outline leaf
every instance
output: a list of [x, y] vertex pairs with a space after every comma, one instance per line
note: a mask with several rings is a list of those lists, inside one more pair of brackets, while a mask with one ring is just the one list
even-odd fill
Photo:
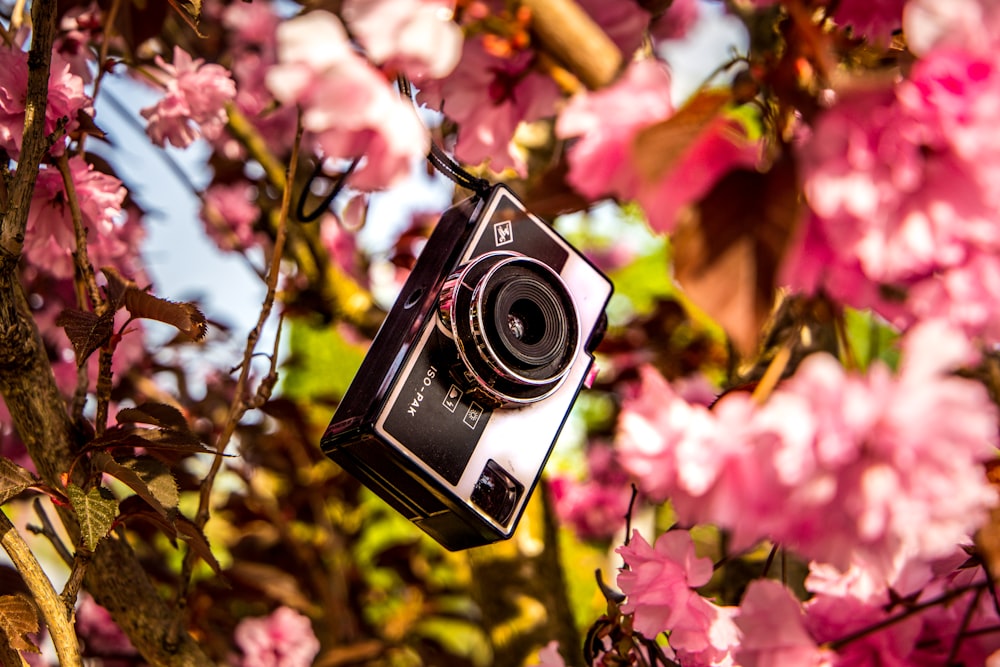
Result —
[[732, 91], [726, 87], [700, 90], [673, 115], [640, 131], [632, 142], [634, 165], [642, 180], [646, 182], [654, 182], [660, 180], [674, 167], [707, 127], [712, 124], [732, 98]]
[[20, 593], [0, 596], [0, 628], [6, 636], [11, 647], [16, 650], [39, 652], [39, 649], [27, 635], [39, 632], [38, 611], [34, 603], [28, 596]]
[[255, 588], [268, 597], [280, 603], [302, 611], [308, 614], [313, 610], [313, 604], [303, 592], [297, 578], [292, 574], [271, 565], [241, 560], [234, 562], [229, 571], [230, 576], [245, 585]]
[[99, 486], [85, 492], [79, 487], [74, 484], [70, 484], [67, 489], [71, 504], [76, 514], [80, 527], [83, 545], [92, 552], [100, 540], [107, 536], [118, 513], [118, 503], [107, 490]]
[[0, 505], [4, 504], [30, 486], [36, 483], [36, 479], [32, 473], [6, 458], [0, 458]]
[[207, 319], [194, 304], [187, 302], [175, 302], [152, 295], [112, 267], [103, 267], [102, 271], [107, 281], [107, 291], [109, 300], [116, 308], [124, 306], [132, 317], [157, 320], [173, 326], [186, 336], [196, 341], [202, 340], [207, 333]]
[[179, 516], [174, 519], [174, 524], [179, 535], [188, 545], [191, 550], [210, 566], [216, 574], [221, 574], [221, 566], [211, 550], [210, 545], [202, 530], [196, 524], [185, 517]]
[[172, 406], [161, 403], [149, 402], [130, 408], [125, 408], [117, 413], [116, 420], [119, 424], [128, 423], [140, 423], [172, 429], [179, 431], [189, 431], [189, 427], [186, 419], [180, 411]]
[[222, 574], [221, 565], [211, 550], [209, 543], [203, 532], [196, 524], [180, 514], [175, 514], [169, 518], [153, 511], [137, 497], [133, 496], [122, 501], [120, 508], [124, 520], [130, 520], [134, 518], [144, 519], [159, 527], [170, 540], [172, 545], [177, 546], [177, 537], [183, 539], [190, 549], [211, 567], [216, 574]]
[[137, 428], [128, 423], [109, 428], [99, 437], [94, 439], [87, 444], [85, 451], [105, 450], [117, 447], [143, 448], [155, 456], [159, 451], [180, 454], [214, 453], [193, 432], [154, 428]]
[[680, 225], [674, 236], [675, 276], [690, 299], [725, 329], [740, 354], [750, 356], [755, 351], [761, 330], [773, 307], [777, 274], [794, 226], [799, 216], [799, 202], [795, 164], [787, 155], [775, 163], [768, 173], [737, 169], [724, 176], [696, 207], [691, 217]]
[[[152, 466], [144, 466], [145, 470], [141, 472], [130, 465], [122, 465], [105, 452], [96, 452], [91, 459], [97, 469], [112, 476], [126, 485], [158, 512], [166, 517], [168, 509], [176, 509], [178, 498], [176, 483], [168, 469], [162, 463], [146, 460], [159, 466], [159, 471], [153, 472]], [[131, 463], [138, 464], [142, 459], [136, 459]]]
[[78, 365], [82, 365], [96, 349], [107, 343], [113, 332], [114, 311], [110, 309], [103, 315], [99, 316], [94, 313], [73, 308], [67, 308], [58, 315], [55, 322], [57, 326], [63, 327], [74, 349]]

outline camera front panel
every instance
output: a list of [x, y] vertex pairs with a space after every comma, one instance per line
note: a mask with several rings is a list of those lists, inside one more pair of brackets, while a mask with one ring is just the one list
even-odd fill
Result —
[[[428, 312], [421, 332], [375, 423], [375, 433], [398, 446], [399, 451], [443, 495], [467, 514], [466, 521], [483, 523], [501, 539], [510, 536], [538, 479], [557, 436], [592, 366], [592, 357], [582, 344], [557, 388], [544, 399], [530, 405], [501, 407], [487, 396], [458, 358], [455, 342], [435, 312]], [[460, 265], [490, 253], [510, 252], [541, 261], [561, 278], [575, 302], [576, 321], [586, 342], [600, 321], [612, 288], [607, 279], [542, 221], [530, 215], [506, 189], [498, 186], [480, 215]]]

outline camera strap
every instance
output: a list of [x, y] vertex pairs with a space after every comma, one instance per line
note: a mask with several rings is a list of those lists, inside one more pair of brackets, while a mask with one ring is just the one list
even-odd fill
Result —
[[[359, 164], [361, 155], [353, 159], [349, 165], [332, 180], [329, 191], [312, 211], [305, 211], [306, 201], [315, 181], [323, 175], [323, 159], [318, 160], [297, 201], [296, 216], [301, 222], [312, 222], [328, 209], [333, 201], [346, 185], [346, 180]], [[459, 186], [475, 193], [485, 199], [492, 185], [487, 179], [478, 177], [468, 172], [439, 146], [432, 139], [427, 159], [432, 166]], [[417, 106], [413, 96], [412, 87], [408, 78], [401, 74], [396, 78], [401, 96], [405, 96], [413, 105], [415, 110]]]

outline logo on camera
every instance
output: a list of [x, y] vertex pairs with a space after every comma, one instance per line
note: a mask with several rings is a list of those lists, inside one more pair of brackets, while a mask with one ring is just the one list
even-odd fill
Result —
[[509, 244], [513, 242], [513, 236], [512, 221], [506, 220], [493, 225], [495, 244], [497, 247]]

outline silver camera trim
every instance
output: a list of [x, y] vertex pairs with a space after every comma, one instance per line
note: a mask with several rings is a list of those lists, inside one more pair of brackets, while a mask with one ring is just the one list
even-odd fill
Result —
[[[448, 335], [455, 343], [462, 362], [469, 375], [486, 395], [504, 405], [514, 404], [525, 405], [537, 402], [553, 395], [562, 385], [571, 368], [575, 364], [583, 344], [579, 313], [572, 293], [560, 275], [543, 262], [524, 254], [508, 251], [494, 251], [483, 254], [464, 264], [446, 280], [439, 298], [439, 314]], [[528, 378], [509, 367], [502, 361], [485, 333], [483, 291], [497, 271], [515, 261], [532, 264], [550, 275], [567, 296], [576, 330], [572, 333], [574, 341], [565, 367], [550, 377], [542, 379]], [[505, 393], [496, 389], [491, 381], [476, 371], [477, 364], [473, 362], [467, 349], [470, 341], [463, 340], [459, 327], [459, 316], [455, 295], [456, 291], [464, 286], [472, 289], [471, 306], [468, 321], [473, 337], [471, 343], [479, 357], [500, 377], [522, 385], [539, 387], [552, 385], [547, 391], [536, 396], [522, 397]], [[497, 258], [501, 259], [472, 285], [465, 284], [469, 273], [483, 264]]]

